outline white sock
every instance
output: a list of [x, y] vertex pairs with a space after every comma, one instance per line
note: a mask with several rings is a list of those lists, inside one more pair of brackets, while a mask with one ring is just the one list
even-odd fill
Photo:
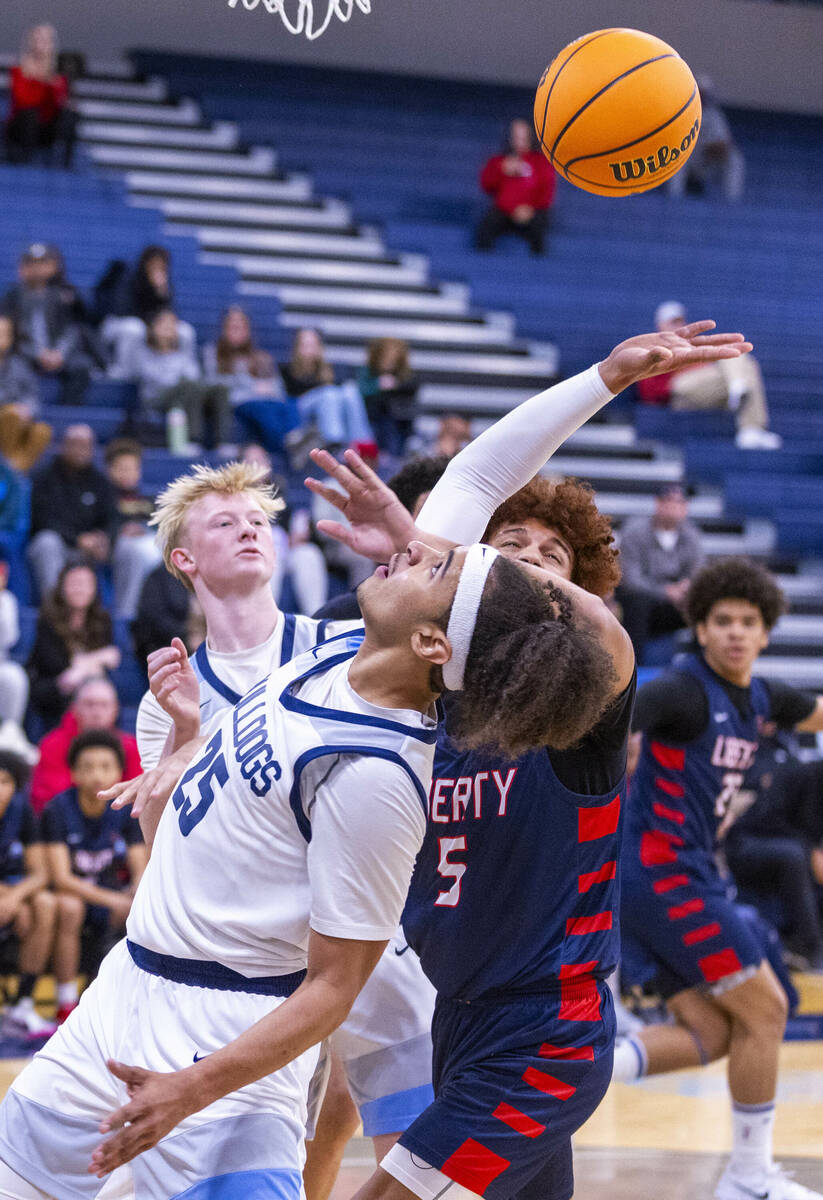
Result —
[[75, 980], [70, 982], [57, 984], [57, 1001], [58, 1007], [77, 1003], [79, 996], [78, 988]]
[[753, 1180], [760, 1184], [767, 1175], [772, 1163], [772, 1144], [775, 1109], [774, 1101], [759, 1105], [745, 1105], [732, 1101], [732, 1120], [733, 1128], [732, 1153], [729, 1165], [730, 1174], [742, 1180]]
[[613, 1073], [611, 1080], [625, 1083], [634, 1081], [646, 1075], [648, 1067], [648, 1058], [646, 1050], [641, 1040], [632, 1034], [626, 1037], [618, 1039], [615, 1045]]

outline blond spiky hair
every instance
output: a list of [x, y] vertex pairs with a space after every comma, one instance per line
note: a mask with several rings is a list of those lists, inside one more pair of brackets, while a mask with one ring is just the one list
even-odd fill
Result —
[[180, 545], [188, 512], [193, 504], [209, 494], [235, 495], [245, 494], [258, 503], [270, 523], [285, 506], [272, 484], [265, 482], [265, 469], [259, 465], [232, 462], [217, 469], [198, 463], [192, 471], [173, 480], [157, 498], [156, 507], [148, 523], [157, 526], [156, 541], [161, 550], [166, 569], [192, 591], [190, 579], [173, 564], [171, 552]]

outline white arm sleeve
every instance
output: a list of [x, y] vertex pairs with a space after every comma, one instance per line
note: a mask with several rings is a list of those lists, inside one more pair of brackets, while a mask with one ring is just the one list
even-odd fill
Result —
[[144, 772], [157, 766], [174, 722], [160, 705], [149, 689], [144, 695], [139, 706], [136, 721], [136, 735], [142, 768]]
[[308, 870], [312, 893], [310, 923], [315, 932], [334, 937], [371, 941], [389, 940], [398, 928], [414, 864], [423, 840], [426, 820], [421, 801], [407, 773], [398, 765], [378, 758], [346, 757], [310, 793], [311, 781], [304, 775], [304, 804], [311, 815], [312, 837], [308, 849]]
[[493, 425], [461, 451], [451, 462], [426, 501], [416, 521], [419, 530], [465, 545], [478, 541], [497, 507], [527, 483], [573, 433], [613, 397], [595, 365], [586, 371], [560, 383], [525, 401]]

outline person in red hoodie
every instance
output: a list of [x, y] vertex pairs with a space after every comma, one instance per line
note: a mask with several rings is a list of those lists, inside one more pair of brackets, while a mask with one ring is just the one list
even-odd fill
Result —
[[39, 746], [40, 758], [32, 773], [30, 792], [32, 806], [38, 814], [53, 797], [71, 786], [71, 776], [68, 759], [70, 744], [79, 734], [92, 730], [110, 730], [117, 734], [122, 744], [125, 758], [123, 780], [134, 778], [141, 773], [140, 759], [136, 739], [115, 727], [119, 711], [117, 694], [111, 682], [102, 676], [88, 678], [77, 688], [70, 707], [57, 727], [43, 738]]
[[70, 106], [68, 79], [56, 69], [57, 46], [55, 30], [52, 26], [44, 24], [33, 27], [25, 36], [20, 63], [11, 69], [11, 106], [5, 129], [6, 148], [9, 162], [21, 164], [30, 162], [39, 149], [49, 149], [60, 165], [70, 167], [76, 134], [77, 116]]
[[506, 151], [489, 159], [482, 171], [480, 181], [484, 191], [492, 198], [492, 205], [479, 223], [474, 244], [478, 250], [490, 250], [499, 236], [505, 233], [514, 233], [524, 238], [535, 256], [543, 253], [549, 210], [554, 197], [556, 181], [554, 169], [537, 147], [531, 125], [524, 120], [517, 119], [511, 122]]

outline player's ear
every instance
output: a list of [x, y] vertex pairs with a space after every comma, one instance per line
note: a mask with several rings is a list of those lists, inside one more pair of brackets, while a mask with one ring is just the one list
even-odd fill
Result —
[[411, 635], [411, 647], [415, 655], [431, 666], [443, 666], [451, 657], [451, 646], [444, 630], [434, 622], [426, 622], [415, 627]]
[[701, 647], [705, 648], [707, 643], [706, 628], [705, 623], [701, 622], [695, 626], [695, 633], [698, 642]]
[[192, 556], [187, 548], [180, 546], [173, 549], [170, 554], [170, 558], [175, 567], [184, 574], [188, 575], [192, 574], [195, 568], [195, 564]]

